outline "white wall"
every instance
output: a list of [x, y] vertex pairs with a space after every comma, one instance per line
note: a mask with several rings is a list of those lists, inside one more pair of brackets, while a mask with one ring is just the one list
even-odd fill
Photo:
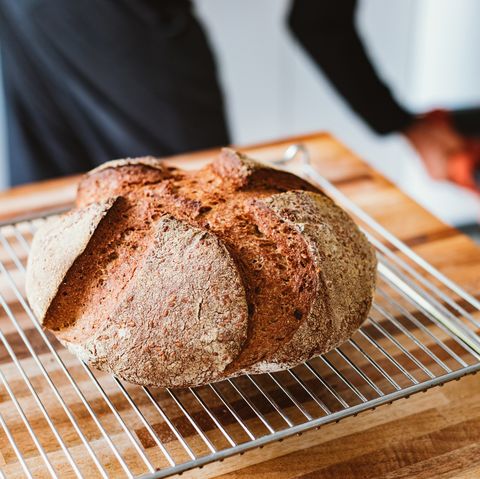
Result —
[[412, 50], [412, 70], [410, 94], [411, 101], [420, 108], [429, 108], [439, 103], [456, 107], [473, 103], [480, 104], [480, 57], [478, 53], [478, 46], [480, 42], [480, 2], [476, 0], [422, 0], [418, 5], [418, 10], [415, 33], [416, 39], [415, 44], [416, 48]]

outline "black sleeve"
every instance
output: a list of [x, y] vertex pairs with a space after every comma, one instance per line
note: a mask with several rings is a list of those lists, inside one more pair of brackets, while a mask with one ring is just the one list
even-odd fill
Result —
[[377, 75], [368, 57], [354, 24], [356, 0], [293, 0], [288, 20], [290, 28], [298, 40], [353, 109], [377, 132], [383, 134], [401, 130], [412, 122], [412, 115], [398, 104], [387, 87]]

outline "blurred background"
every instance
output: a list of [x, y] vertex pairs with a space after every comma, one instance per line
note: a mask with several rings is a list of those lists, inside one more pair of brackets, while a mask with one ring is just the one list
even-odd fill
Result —
[[[194, 0], [198, 15], [205, 25], [219, 65], [221, 82], [225, 93], [227, 115], [234, 144], [246, 144], [291, 135], [323, 130], [333, 133], [359, 155], [396, 183], [419, 202], [445, 221], [456, 226], [467, 226], [473, 232], [480, 216], [480, 203], [477, 195], [447, 182], [430, 179], [412, 146], [400, 135], [394, 134], [381, 137], [372, 132], [348, 107], [297, 43], [285, 26], [285, 17], [290, 4], [289, 0]], [[401, 103], [415, 113], [439, 107], [454, 109], [480, 104], [480, 57], [477, 50], [480, 40], [480, 1], [474, 0], [360, 0], [357, 18], [358, 26], [375, 66]], [[8, 188], [4, 114], [0, 118], [0, 187]], [[3, 98], [0, 98], [0, 107], [3, 113]]]

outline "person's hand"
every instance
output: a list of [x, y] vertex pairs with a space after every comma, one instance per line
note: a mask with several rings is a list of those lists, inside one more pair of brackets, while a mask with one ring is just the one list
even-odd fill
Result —
[[468, 140], [456, 132], [449, 120], [447, 112], [439, 111], [434, 111], [421, 116], [412, 124], [404, 130], [404, 134], [418, 153], [431, 177], [442, 180], [455, 180], [450, 176], [449, 160], [457, 155], [468, 151]]

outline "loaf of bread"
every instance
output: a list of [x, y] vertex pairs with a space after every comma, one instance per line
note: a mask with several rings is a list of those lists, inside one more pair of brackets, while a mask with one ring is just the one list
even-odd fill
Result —
[[345, 342], [366, 318], [370, 308], [375, 284], [376, 260], [373, 249], [349, 216], [321, 191], [295, 175], [271, 168], [226, 148], [214, 162], [198, 171], [186, 171], [165, 165], [162, 161], [149, 157], [108, 162], [85, 175], [80, 182], [75, 208], [65, 215], [51, 219], [35, 235], [27, 267], [26, 292], [31, 306], [41, 324], [55, 335], [66, 348], [91, 365], [130, 382], [148, 386], [183, 387], [199, 385], [242, 374], [270, 372], [294, 366]]

